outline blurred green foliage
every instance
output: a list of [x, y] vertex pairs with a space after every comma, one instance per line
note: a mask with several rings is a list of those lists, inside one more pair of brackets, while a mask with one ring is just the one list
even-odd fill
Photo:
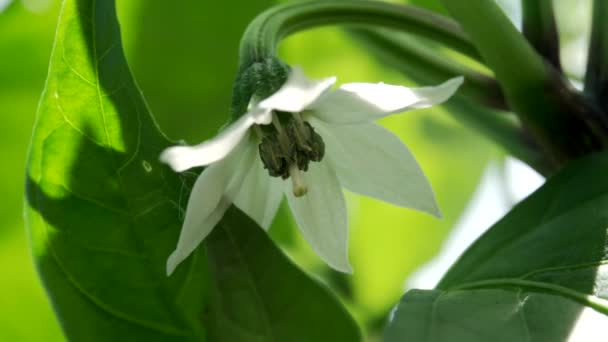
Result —
[[0, 149], [3, 161], [0, 170], [0, 187], [3, 195], [0, 201], [0, 263], [3, 267], [4, 274], [0, 283], [0, 341], [62, 341], [62, 335], [35, 273], [25, 237], [22, 215], [25, 158], [38, 101], [44, 83], [57, 15], [57, 4], [42, 13], [33, 13], [27, 10], [19, 3], [15, 3], [0, 15], [0, 126], [3, 132], [0, 136]]
[[[352, 276], [339, 275], [330, 270], [312, 253], [296, 231], [289, 213], [283, 208], [274, 223], [271, 233], [299, 265], [316, 274], [338, 290], [359, 321], [365, 325], [371, 335], [377, 334], [386, 315], [402, 294], [407, 276], [437, 252], [444, 237], [459, 217], [469, 198], [487, 161], [500, 153], [472, 131], [464, 129], [440, 108], [413, 112], [383, 120], [383, 124], [400, 136], [417, 157], [435, 190], [444, 218], [437, 220], [429, 216], [351, 194], [347, 196], [350, 210], [351, 258], [355, 272]], [[274, 1], [249, 1], [237, 0], [212, 2], [189, 0], [177, 3], [131, 0], [118, 3], [127, 57], [142, 91], [161, 126], [173, 138], [196, 142], [212, 136], [227, 118], [232, 84], [235, 73], [240, 35], [250, 19]], [[43, 86], [60, 2], [50, 0], [50, 6], [37, 14], [22, 5], [33, 1], [17, 1], [0, 15], [0, 126], [3, 130], [0, 140], [4, 168], [0, 168], [0, 187], [3, 192], [0, 208], [0, 264], [4, 265], [5, 274], [0, 282], [0, 341], [62, 341], [62, 336], [33, 268], [23, 228], [22, 215], [23, 171], [27, 146], [39, 96]], [[311, 77], [338, 76], [340, 82], [361, 81], [412, 84], [398, 74], [385, 68], [350, 41], [345, 33], [335, 28], [324, 28], [290, 37], [281, 47], [281, 55], [289, 63], [302, 66]], [[411, 1], [441, 11], [438, 1]]]

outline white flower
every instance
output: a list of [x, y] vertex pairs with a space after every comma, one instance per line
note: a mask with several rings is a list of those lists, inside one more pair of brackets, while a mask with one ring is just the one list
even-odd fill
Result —
[[271, 224], [284, 193], [303, 236], [318, 255], [337, 271], [351, 272], [347, 251], [348, 239], [347, 213], [342, 188], [404, 207], [420, 210], [440, 217], [431, 187], [410, 151], [397, 137], [372, 121], [393, 113], [432, 106], [448, 99], [464, 81], [462, 77], [454, 78], [436, 87], [410, 88], [385, 84], [353, 83], [330, 89], [336, 81], [334, 77], [312, 82], [297, 68], [293, 68], [286, 82], [276, 93], [252, 106], [249, 111], [214, 138], [195, 146], [174, 146], [162, 152], [161, 159], [178, 172], [197, 166], [208, 166], [198, 178], [191, 192], [181, 233], [176, 249], [167, 260], [167, 274], [171, 274], [177, 265], [185, 259], [211, 231], [229, 207], [233, 203], [266, 230]]

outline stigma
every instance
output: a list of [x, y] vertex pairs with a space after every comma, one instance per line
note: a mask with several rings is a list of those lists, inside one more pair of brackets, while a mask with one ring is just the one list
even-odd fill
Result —
[[292, 181], [293, 193], [295, 197], [302, 197], [309, 191], [304, 181], [303, 177], [303, 173], [295, 164], [290, 166], [289, 171], [290, 177]]

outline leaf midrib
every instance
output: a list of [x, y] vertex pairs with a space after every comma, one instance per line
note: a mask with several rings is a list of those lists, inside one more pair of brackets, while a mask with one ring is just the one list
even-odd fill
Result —
[[[513, 236], [504, 243], [491, 250], [487, 253], [477, 258], [480, 261], [475, 265], [475, 269], [467, 272], [468, 276], [474, 275], [476, 271], [484, 268], [489, 263], [502, 251], [513, 245], [516, 242], [522, 239], [527, 235], [524, 234], [519, 234]], [[548, 219], [544, 216], [535, 226], [535, 231], [540, 229], [546, 225], [554, 222], [564, 216], [569, 214], [594, 201], [602, 197], [608, 197], [607, 193], [601, 193], [578, 203], [575, 208], [558, 214]], [[475, 248], [475, 245], [482, 244], [484, 239], [482, 238], [478, 240], [471, 248]], [[533, 271], [527, 273], [525, 274], [538, 272], [543, 270], [545, 268]], [[445, 286], [440, 282], [439, 287], [443, 288]], [[446, 286], [449, 289], [454, 287]], [[464, 253], [462, 257], [467, 256]], [[568, 265], [562, 267], [570, 267]], [[551, 202], [555, 204], [555, 201]], [[547, 206], [550, 207], [552, 204]], [[454, 280], [451, 281], [453, 284]]]
[[250, 267], [246, 261], [247, 259], [241, 254], [240, 247], [236, 241], [230, 228], [228, 222], [220, 226], [215, 228], [223, 228], [227, 235], [229, 240], [232, 245], [236, 255], [246, 272], [245, 278], [253, 291], [255, 297], [258, 302], [261, 309], [260, 311], [264, 324], [265, 328], [268, 333], [267, 335], [271, 341], [278, 341], [274, 335], [273, 331], [271, 327], [268, 311], [266, 307], [265, 303], [261, 295], [258, 290], [257, 284], [254, 277]]
[[484, 280], [466, 283], [462, 285], [450, 288], [448, 291], [470, 290], [477, 289], [499, 288], [510, 287], [516, 287], [542, 293], [556, 294], [560, 296], [565, 297], [590, 307], [608, 316], [608, 301], [599, 297], [582, 293], [566, 287], [549, 283], [512, 278], [496, 278], [498, 279]]

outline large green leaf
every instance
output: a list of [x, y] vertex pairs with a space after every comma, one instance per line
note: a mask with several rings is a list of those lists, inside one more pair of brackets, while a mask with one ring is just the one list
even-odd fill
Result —
[[62, 8], [46, 86], [40, 104], [28, 162], [26, 215], [35, 258], [43, 280], [68, 339], [76, 341], [178, 341], [225, 340], [238, 331], [238, 340], [248, 341], [303, 340], [358, 340], [359, 332], [354, 322], [333, 295], [291, 264], [260, 228], [237, 209], [229, 210], [208, 241], [207, 253], [200, 247], [169, 279], [165, 274], [166, 258], [175, 246], [181, 225], [180, 221], [194, 174], [179, 175], [158, 162], [158, 154], [171, 143], [159, 132], [131, 76], [123, 55], [114, 1], [65, 0]]
[[159, 134], [131, 77], [123, 56], [118, 26], [115, 20], [113, 1], [65, 1], [61, 13], [46, 86], [40, 104], [28, 165], [28, 223], [35, 255], [43, 279], [67, 336], [72, 340], [119, 340], [139, 338], [154, 340], [192, 340], [204, 334], [197, 318], [205, 304], [206, 284], [205, 261], [198, 252], [187, 267], [168, 280], [164, 274], [164, 263], [175, 244], [180, 226], [178, 216], [183, 182], [177, 175], [158, 163], [158, 154], [169, 143]]
[[213, 283], [209, 316], [212, 321], [210, 336], [217, 341], [340, 341], [352, 342], [361, 340], [359, 329], [333, 295], [324, 287], [311, 280], [282, 255], [259, 228], [251, 228], [256, 224], [234, 208], [225, 215], [220, 229], [215, 229], [206, 242]]
[[[608, 323], [608, 317], [578, 301], [562, 295], [528, 289], [509, 289], [495, 288], [460, 291], [426, 291], [414, 290], [407, 293], [403, 298], [397, 310], [397, 315], [385, 335], [385, 341], [416, 341], [485, 342], [544, 341], [598, 342], [606, 340], [605, 328]], [[574, 320], [578, 325], [572, 327]]]
[[[516, 207], [469, 248], [442, 280], [435, 291], [411, 291], [404, 296], [387, 331], [387, 341], [402, 341], [406, 336], [418, 341], [473, 341], [504, 340], [559, 341], [567, 339], [573, 329], [579, 334], [582, 326], [592, 338], [584, 341], [599, 341], [601, 335], [594, 335], [603, 324], [607, 324], [608, 304], [608, 269], [604, 266], [608, 260], [607, 236], [608, 218], [608, 183], [604, 173], [608, 165], [608, 153], [589, 156], [574, 163], [552, 178], [540, 189]], [[430, 336], [427, 331], [442, 331]]]

